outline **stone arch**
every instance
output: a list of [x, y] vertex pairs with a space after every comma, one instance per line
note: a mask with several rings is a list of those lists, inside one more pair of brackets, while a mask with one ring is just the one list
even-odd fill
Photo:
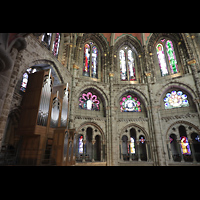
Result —
[[[88, 127], [92, 127], [94, 129], [93, 133], [93, 137], [95, 137], [97, 135], [101, 135], [102, 137], [102, 141], [106, 140], [105, 139], [105, 135], [102, 129], [97, 123], [93, 122], [83, 122], [79, 127], [78, 129], [77, 127], [76, 133], [77, 135], [80, 134], [86, 135], [86, 130]], [[81, 130], [84, 128], [84, 131]], [[98, 131], [95, 131], [96, 130]]]
[[[130, 135], [129, 134], [131, 128], [135, 128], [136, 130], [136, 136], [138, 140], [140, 135], [144, 135], [146, 139], [146, 140], [150, 140], [149, 134], [147, 132], [143, 127], [139, 125], [134, 123], [131, 123], [127, 125], [126, 126], [119, 130], [118, 134], [119, 140], [121, 139], [123, 135], [125, 135], [129, 138]], [[141, 130], [140, 132], [137, 130]], [[128, 130], [128, 132], [125, 131]]]
[[143, 68], [143, 62], [142, 62], [144, 58], [142, 57], [144, 56], [143, 52], [143, 48], [139, 40], [133, 36], [129, 35], [121, 35], [116, 41], [110, 53], [110, 62], [114, 64], [112, 68], [111, 66], [111, 70], [114, 70], [116, 75], [116, 77], [115, 75], [117, 81], [121, 82], [120, 74], [119, 55], [119, 50], [125, 45], [129, 47], [134, 53], [133, 58], [134, 56], [135, 71], [136, 79], [137, 81], [141, 81], [143, 76], [143, 72], [142, 74]]
[[93, 84], [89, 84], [91, 85], [87, 85], [81, 88], [81, 91], [75, 93], [75, 101], [74, 99], [75, 106], [76, 104], [78, 109], [79, 100], [79, 96], [82, 95], [80, 94], [87, 90], [91, 89], [95, 91], [101, 100], [103, 104], [104, 110], [104, 115], [106, 115], [106, 107], [107, 107], [109, 103], [108, 102], [108, 98], [107, 96], [102, 89], [97, 86]]
[[31, 62], [26, 66], [25, 67], [24, 71], [25, 70], [28, 68], [36, 65], [37, 66], [41, 65], [42, 67], [42, 65], [45, 66], [50, 65], [54, 70], [61, 83], [65, 83], [64, 82], [63, 78], [58, 67], [55, 63], [55, 62], [50, 60], [44, 59], [38, 59], [40, 60], [35, 60]]
[[[175, 135], [179, 137], [179, 131], [177, 129], [180, 125], [192, 127], [196, 132], [200, 134], [200, 130], [198, 126], [194, 125], [194, 124], [187, 121], [182, 120], [178, 120], [180, 121], [177, 121], [171, 124], [168, 128], [166, 132], [166, 137], [165, 135], [166, 140], [168, 140], [170, 135], [172, 132], [169, 131], [172, 130]], [[190, 139], [191, 139], [191, 135], [193, 131], [191, 128], [191, 131], [188, 131], [187, 135], [189, 138]], [[173, 131], [172, 128], [175, 128]]]
[[[172, 81], [174, 82], [170, 82], [165, 85], [166, 86], [161, 86], [157, 93], [156, 94], [157, 100], [158, 98], [159, 105], [161, 105], [165, 94], [166, 94], [167, 90], [169, 90], [171, 88], [175, 88], [180, 89], [187, 92], [191, 97], [194, 102], [195, 100], [198, 96], [196, 93], [188, 83], [188, 85], [184, 83], [182, 83], [178, 81]], [[198, 106], [198, 104], [195, 105]]]
[[135, 37], [128, 35], [122, 35], [121, 37], [117, 39], [114, 45], [113, 51], [115, 55], [119, 49], [123, 46], [126, 45], [130, 46], [130, 47], [135, 49], [137, 54], [140, 55], [143, 53], [143, 49], [141, 44]]
[[[153, 52], [153, 48], [154, 48], [159, 38], [164, 37], [170, 38], [171, 39], [175, 42], [177, 43], [182, 41], [185, 41], [184, 37], [182, 33], [154, 33], [152, 34], [151, 34], [149, 39], [148, 40], [147, 45], [147, 49], [149, 53], [152, 53]], [[183, 42], [184, 45], [185, 42]]]
[[[147, 43], [147, 52], [152, 55], [153, 55], [153, 59], [155, 67], [154, 66], [156, 75], [157, 73], [157, 78], [159, 78], [161, 77], [159, 72], [159, 65], [156, 50], [156, 44], [158, 44], [159, 40], [163, 38], [165, 38], [171, 40], [173, 43], [177, 61], [179, 73], [183, 74], [188, 73], [189, 73], [189, 69], [187, 64], [187, 60], [189, 59], [190, 50], [188, 44], [185, 33], [152, 33]], [[168, 64], [167, 60], [166, 61]]]
[[[76, 141], [78, 141], [78, 137], [81, 135], [83, 135], [84, 141], [83, 139], [84, 145], [85, 147], [82, 148], [84, 148], [86, 147], [86, 152], [85, 152], [80, 160], [85, 161], [104, 161], [105, 159], [105, 152], [106, 146], [105, 135], [102, 129], [99, 125], [94, 122], [83, 122], [77, 129], [75, 137], [76, 137]], [[88, 128], [90, 128], [92, 135], [90, 135], [90, 140], [89, 137], [88, 133]], [[79, 154], [77, 154], [77, 157], [79, 157]], [[96, 157], [95, 155], [96, 153]], [[78, 146], [77, 147], [78, 149]]]
[[107, 42], [103, 36], [101, 35], [103, 34], [97, 33], [85, 33], [83, 36], [81, 41], [80, 42], [80, 46], [81, 46], [86, 42], [89, 40], [93, 40], [98, 46], [100, 49], [102, 53], [106, 53], [109, 52], [109, 46]]

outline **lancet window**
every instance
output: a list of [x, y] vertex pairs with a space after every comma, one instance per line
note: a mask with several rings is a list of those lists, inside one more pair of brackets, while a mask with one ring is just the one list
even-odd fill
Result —
[[29, 74], [34, 73], [38, 70], [35, 68], [28, 68], [24, 74], [23, 75], [22, 81], [21, 82], [20, 91], [25, 92], [27, 87], [28, 82], [28, 78]]
[[83, 67], [83, 76], [86, 76], [94, 78], [98, 78], [98, 73], [99, 57], [99, 53], [97, 45], [93, 42], [89, 42], [84, 45], [84, 50]]
[[134, 81], [136, 80], [135, 63], [135, 57], [133, 51], [128, 46], [124, 46], [124, 47], [120, 49], [119, 54], [120, 71], [121, 81], [125, 81], [129, 80], [130, 81]]
[[157, 56], [161, 73], [161, 76], [165, 76], [171, 74], [175, 74], [179, 72], [177, 59], [175, 53], [175, 49], [173, 44], [171, 40], [168, 40], [164, 38], [165, 39], [161, 39], [156, 46], [156, 48]]
[[58, 55], [60, 40], [60, 35], [61, 37], [60, 33], [56, 33], [55, 36], [53, 43], [52, 51], [53, 55], [57, 57]]

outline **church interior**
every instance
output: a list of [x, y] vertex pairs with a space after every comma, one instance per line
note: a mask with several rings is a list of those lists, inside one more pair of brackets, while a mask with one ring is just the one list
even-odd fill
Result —
[[0, 165], [7, 166], [139, 166], [200, 166], [200, 33], [0, 33]]

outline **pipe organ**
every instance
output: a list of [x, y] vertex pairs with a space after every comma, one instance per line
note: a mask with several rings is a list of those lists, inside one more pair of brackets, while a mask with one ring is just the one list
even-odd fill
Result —
[[29, 75], [28, 85], [22, 101], [21, 118], [20, 116], [19, 127], [17, 131], [17, 135], [20, 136], [19, 147], [18, 159], [18, 163], [24, 165], [63, 165], [63, 157], [64, 143], [65, 133], [67, 129], [69, 97], [69, 93], [68, 84], [64, 84], [53, 86], [54, 79], [51, 74], [51, 69], [48, 70], [40, 71]]

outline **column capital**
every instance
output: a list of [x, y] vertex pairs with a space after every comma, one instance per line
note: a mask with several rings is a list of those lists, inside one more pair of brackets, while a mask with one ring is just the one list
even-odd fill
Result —
[[196, 61], [193, 57], [191, 60], [190, 58], [187, 62], [188, 65], [193, 65], [197, 62]]

